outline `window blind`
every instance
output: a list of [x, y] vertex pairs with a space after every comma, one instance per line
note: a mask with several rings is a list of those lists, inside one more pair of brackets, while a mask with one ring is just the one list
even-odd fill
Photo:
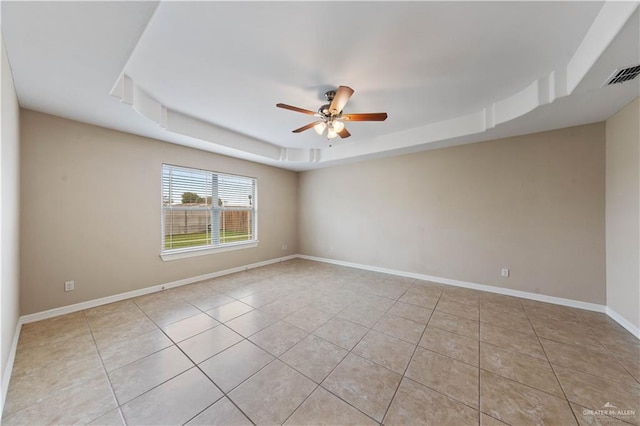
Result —
[[256, 228], [257, 218], [256, 179], [248, 177], [164, 164], [162, 175], [162, 234], [163, 238], [162, 251], [199, 249], [205, 247], [215, 247], [256, 241]]

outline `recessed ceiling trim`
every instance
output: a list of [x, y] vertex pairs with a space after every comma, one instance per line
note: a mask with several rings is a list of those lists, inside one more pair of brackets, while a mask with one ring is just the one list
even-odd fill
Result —
[[132, 107], [136, 112], [169, 131], [207, 141], [212, 143], [273, 160], [285, 162], [326, 162], [369, 154], [374, 150], [386, 151], [390, 149], [405, 148], [483, 132], [498, 125], [522, 116], [536, 108], [549, 102], [550, 97], [555, 99], [557, 92], [550, 82], [559, 83], [555, 73], [535, 81], [522, 90], [509, 97], [494, 103], [481, 110], [462, 116], [425, 125], [418, 128], [390, 134], [383, 137], [375, 138], [375, 141], [384, 141], [380, 147], [377, 143], [357, 144], [336, 144], [331, 148], [320, 149], [284, 148], [228, 130], [183, 113], [175, 111], [163, 105], [143, 90], [125, 73], [120, 78], [121, 82], [115, 84], [111, 94]]
[[114, 86], [110, 94], [119, 99], [123, 103], [131, 106], [134, 111], [168, 131], [194, 138], [228, 148], [258, 156], [266, 159], [287, 162], [318, 162], [320, 158], [320, 152], [316, 149], [282, 148], [272, 144], [228, 130], [186, 114], [181, 113], [166, 107], [142, 89], [127, 74], [122, 74]]
[[271, 143], [232, 131], [183, 113], [178, 112], [160, 103], [150, 94], [143, 90], [126, 73], [126, 66], [110, 94], [117, 97], [124, 103], [131, 105], [135, 111], [171, 132], [192, 137], [241, 152], [284, 163], [290, 162], [305, 163], [326, 163], [402, 149], [417, 147], [480, 133], [521, 117], [544, 105], [550, 104], [563, 97], [571, 95], [598, 59], [638, 7], [638, 2], [605, 2], [582, 41], [565, 67], [553, 70], [547, 75], [535, 80], [519, 91], [468, 114], [377, 137], [365, 143], [334, 144], [332, 148], [314, 149], [279, 147]]
[[[637, 2], [628, 3], [626, 7], [619, 7], [618, 1], [613, 7], [608, 1], [603, 6], [583, 40], [579, 48], [575, 53], [566, 68], [552, 71], [549, 75], [533, 82], [518, 93], [492, 104], [477, 112], [380, 137], [366, 144], [354, 146], [350, 144], [335, 146], [329, 150], [323, 150], [322, 162], [334, 162], [350, 158], [372, 155], [387, 151], [396, 151], [422, 145], [432, 144], [484, 132], [498, 125], [523, 116], [539, 107], [572, 94], [594, 63], [599, 58], [639, 5]], [[569, 91], [568, 73], [572, 73], [573, 84]], [[589, 67], [578, 67], [578, 63], [588, 63]], [[602, 38], [610, 38], [609, 42], [602, 44]]]
[[569, 93], [573, 92], [578, 85], [600, 56], [613, 40], [618, 33], [639, 6], [638, 1], [606, 1], [597, 15], [587, 33], [573, 55], [567, 66], [567, 88]]

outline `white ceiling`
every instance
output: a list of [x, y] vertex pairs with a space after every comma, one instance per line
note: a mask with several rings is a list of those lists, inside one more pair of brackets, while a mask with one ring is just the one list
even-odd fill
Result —
[[[160, 2], [2, 2], [2, 30], [21, 106], [40, 111], [132, 133], [295, 170], [303, 170], [348, 161], [473, 142], [604, 120], [640, 94], [640, 80], [604, 88], [600, 86], [616, 67], [640, 64], [638, 2]], [[356, 90], [344, 112], [388, 112], [388, 121], [348, 123], [352, 138], [330, 142], [311, 131], [296, 135], [290, 131], [314, 120], [309, 116], [274, 107], [277, 101], [316, 111], [324, 102], [323, 92], [345, 84]]]

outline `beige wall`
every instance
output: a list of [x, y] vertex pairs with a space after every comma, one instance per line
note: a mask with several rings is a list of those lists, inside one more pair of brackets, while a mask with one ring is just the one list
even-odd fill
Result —
[[6, 369], [12, 343], [19, 317], [19, 173], [19, 109], [12, 76], [3, 41], [0, 38], [1, 62], [0, 72], [1, 76], [0, 96], [1, 100], [0, 143], [0, 284], [0, 318], [1, 328], [0, 349], [2, 374], [0, 378], [0, 407], [3, 406], [8, 380], [4, 373], [11, 373]]
[[[605, 219], [604, 122], [583, 126], [322, 169], [302, 173], [300, 177], [300, 251], [304, 254], [572, 299], [601, 304], [605, 303]], [[500, 278], [501, 267], [511, 268], [511, 278]]]
[[606, 254], [607, 276], [607, 306], [628, 321], [636, 328], [640, 328], [640, 145], [640, 97], [606, 121]]
[[[21, 315], [27, 314], [165, 283], [297, 253], [297, 173], [192, 149], [30, 111], [23, 110], [21, 116], [21, 212]], [[185, 166], [258, 177], [259, 247], [165, 262], [159, 256], [161, 241], [161, 167], [163, 162]], [[75, 280], [76, 291], [64, 293], [63, 289], [65, 280]], [[282, 244], [288, 244], [288, 250], [281, 251]]]
[[[605, 304], [605, 208], [604, 175], [605, 125], [601, 123], [305, 172], [299, 174], [28, 111], [22, 111], [22, 220], [21, 231], [22, 315], [296, 253], [312, 255], [595, 303]], [[162, 162], [253, 176], [259, 178], [259, 244], [258, 248], [167, 262], [160, 261], [160, 175]], [[73, 278], [77, 290], [65, 294], [62, 283]], [[511, 278], [500, 278], [501, 267], [511, 268]], [[105, 224], [116, 222], [117, 226], [105, 230]], [[281, 251], [281, 244], [288, 244], [288, 251]]]

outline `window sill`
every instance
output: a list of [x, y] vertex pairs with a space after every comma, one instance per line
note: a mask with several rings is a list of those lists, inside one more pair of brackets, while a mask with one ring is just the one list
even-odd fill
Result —
[[168, 261], [186, 258], [201, 256], [224, 252], [250, 248], [254, 248], [258, 246], [259, 241], [253, 241], [249, 242], [245, 242], [227, 245], [220, 247], [206, 247], [200, 248], [178, 249], [163, 252], [159, 255], [163, 261]]

